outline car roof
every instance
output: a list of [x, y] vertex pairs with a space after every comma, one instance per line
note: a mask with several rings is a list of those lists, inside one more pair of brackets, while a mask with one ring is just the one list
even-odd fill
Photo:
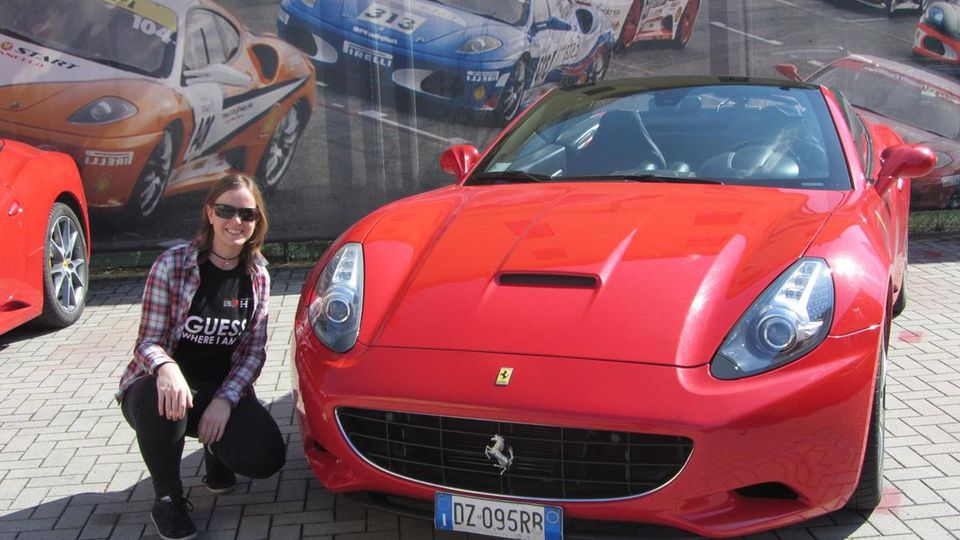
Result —
[[578, 85], [566, 88], [566, 92], [579, 92], [589, 96], [610, 97], [604, 94], [615, 95], [621, 93], [625, 94], [647, 90], [720, 85], [743, 85], [813, 89], [818, 89], [818, 85], [782, 79], [733, 76], [668, 76], [664, 77], [648, 77], [604, 80], [593, 84]]
[[928, 85], [937, 87], [960, 97], [960, 84], [934, 73], [906, 64], [892, 60], [863, 54], [852, 54], [839, 59], [831, 63], [831, 65], [847, 61], [853, 61], [871, 65], [878, 68], [910, 78]]

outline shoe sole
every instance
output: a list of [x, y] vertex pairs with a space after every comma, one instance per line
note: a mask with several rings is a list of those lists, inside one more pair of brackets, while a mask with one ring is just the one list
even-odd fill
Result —
[[220, 488], [214, 488], [207, 486], [208, 491], [214, 494], [218, 495], [222, 495], [227, 494], [231, 492], [236, 488], [236, 484], [228, 487]]
[[196, 538], [198, 533], [196, 532], [186, 536], [180, 537], [171, 537], [165, 536], [161, 533], [153, 516], [151, 514], [151, 520], [157, 530], [158, 536], [164, 540], [192, 540]]

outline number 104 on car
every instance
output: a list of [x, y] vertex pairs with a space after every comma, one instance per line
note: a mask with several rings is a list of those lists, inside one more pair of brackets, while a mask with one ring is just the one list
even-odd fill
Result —
[[443, 493], [437, 493], [435, 500], [435, 525], [437, 529], [468, 532], [522, 540], [561, 540], [563, 535], [562, 508], [476, 498]]

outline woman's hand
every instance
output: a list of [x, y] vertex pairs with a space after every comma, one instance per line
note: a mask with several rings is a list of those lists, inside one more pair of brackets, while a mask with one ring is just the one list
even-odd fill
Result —
[[225, 427], [232, 411], [231, 403], [226, 398], [215, 398], [210, 403], [205, 410], [201, 418], [198, 429], [198, 437], [201, 442], [208, 445], [220, 440], [224, 432]]
[[179, 366], [174, 362], [168, 362], [163, 364], [156, 369], [157, 379], [158, 409], [159, 415], [174, 421], [184, 418], [186, 414], [186, 409], [193, 407], [192, 395], [188, 384], [183, 376]]

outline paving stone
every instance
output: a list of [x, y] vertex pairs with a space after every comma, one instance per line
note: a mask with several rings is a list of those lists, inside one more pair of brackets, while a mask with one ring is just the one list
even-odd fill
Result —
[[[78, 324], [58, 332], [42, 333], [18, 329], [3, 337], [0, 367], [0, 540], [104, 538], [129, 539], [158, 538], [148, 516], [154, 493], [133, 434], [112, 397], [129, 356], [139, 323], [143, 278], [95, 281], [91, 284], [89, 306]], [[910, 304], [893, 325], [888, 386], [886, 487], [880, 508], [870, 514], [842, 511], [790, 527], [751, 536], [750, 540], [832, 538], [960, 538], [960, 289], [949, 284], [960, 283], [960, 258], [943, 255], [960, 251], [960, 237], [911, 239]], [[196, 508], [192, 514], [204, 540], [250, 538], [348, 540], [473, 539], [475, 535], [434, 531], [431, 521], [411, 519], [369, 509], [324, 490], [307, 464], [289, 394], [290, 352], [289, 333], [300, 289], [309, 269], [279, 269], [274, 274], [268, 361], [256, 388], [288, 442], [288, 462], [280, 473], [262, 481], [241, 478], [235, 493], [224, 496], [210, 495], [202, 485], [202, 452], [198, 441], [187, 440], [182, 468], [184, 484]], [[656, 536], [691, 538], [671, 529], [656, 528]]]

